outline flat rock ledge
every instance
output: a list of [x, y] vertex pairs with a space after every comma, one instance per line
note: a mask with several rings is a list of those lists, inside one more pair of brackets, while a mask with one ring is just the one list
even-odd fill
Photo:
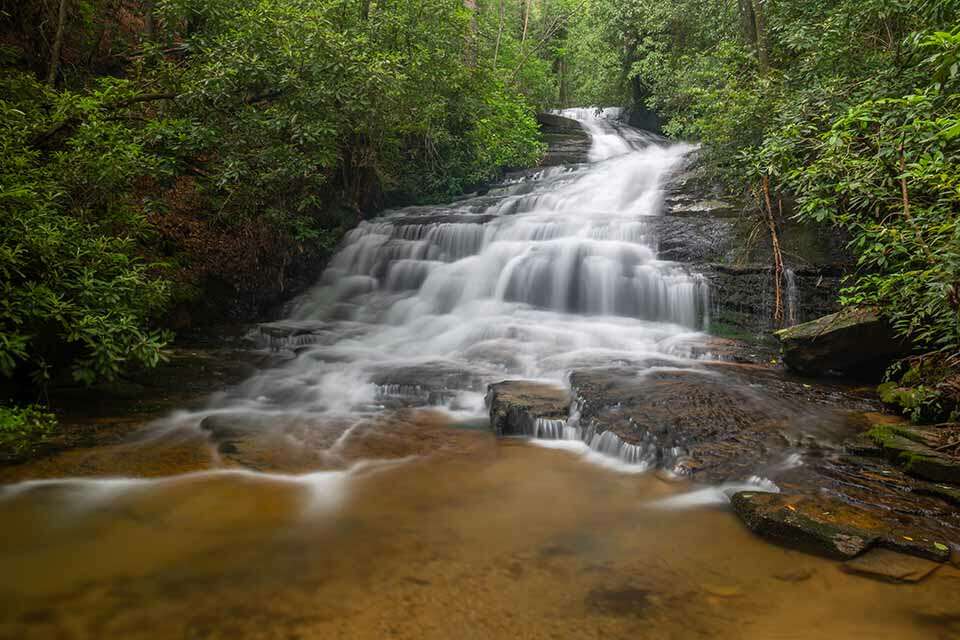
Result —
[[569, 392], [562, 388], [540, 383], [525, 381], [505, 381], [489, 385], [487, 397], [491, 426], [497, 436], [522, 435], [534, 435], [537, 420], [563, 420], [568, 417], [571, 400]]
[[880, 548], [941, 563], [950, 559], [951, 550], [947, 542], [924, 530], [896, 529], [867, 511], [828, 498], [750, 491], [735, 493], [731, 501], [735, 513], [754, 533], [773, 542], [795, 549], [840, 560], [851, 560], [872, 549]]
[[[876, 425], [867, 434], [888, 460], [903, 467], [906, 472], [914, 476], [938, 483], [949, 483], [960, 486], [960, 459], [942, 453], [930, 444], [937, 444], [936, 429], [927, 429], [898, 425]], [[944, 498], [952, 502], [960, 495], [957, 489], [946, 488], [942, 493]]]

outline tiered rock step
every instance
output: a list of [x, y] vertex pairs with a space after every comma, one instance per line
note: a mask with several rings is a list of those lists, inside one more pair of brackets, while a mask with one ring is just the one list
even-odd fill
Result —
[[[960, 488], [948, 482], [960, 482], [960, 464], [896, 430], [874, 429], [870, 434], [844, 443], [816, 435], [843, 432], [843, 424], [877, 405], [830, 387], [785, 379], [767, 368], [721, 363], [704, 364], [693, 370], [668, 361], [633, 367], [576, 370], [570, 376], [571, 392], [546, 384], [511, 380], [489, 386], [488, 396], [491, 426], [497, 435], [558, 435], [573, 415], [581, 433], [615, 436], [620, 448], [650, 452], [649, 460], [657, 467], [702, 483], [741, 483], [756, 472], [768, 474], [784, 492], [744, 491], [731, 496], [734, 512], [752, 531], [774, 543], [841, 560], [854, 560], [844, 570], [889, 581], [913, 582], [923, 579], [960, 547]], [[803, 453], [802, 466], [781, 465], [790, 454]], [[906, 455], [913, 466], [898, 467], [889, 460], [901, 463]]]

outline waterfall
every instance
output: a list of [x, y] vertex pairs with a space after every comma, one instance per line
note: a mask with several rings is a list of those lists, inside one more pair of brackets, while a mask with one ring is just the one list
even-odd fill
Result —
[[789, 268], [784, 271], [784, 275], [786, 283], [786, 295], [785, 316], [786, 326], [793, 326], [799, 323], [799, 297], [795, 271]]
[[[708, 281], [683, 265], [658, 259], [655, 217], [661, 214], [664, 185], [693, 149], [619, 123], [616, 109], [563, 111], [581, 122], [591, 136], [590, 164], [555, 167], [510, 179], [481, 195], [446, 205], [409, 207], [387, 213], [350, 231], [313, 290], [298, 300], [291, 317], [279, 324], [296, 329], [296, 334], [284, 339], [282, 328], [269, 335], [273, 346], [295, 352], [285, 365], [261, 372], [224, 399], [222, 410], [291, 414], [299, 417], [369, 413], [402, 406], [436, 406], [451, 411], [478, 411], [486, 384], [513, 377], [563, 382], [571, 368], [687, 355], [690, 343], [706, 326], [709, 303]], [[574, 444], [639, 470], [664, 455], [653, 443], [626, 442], [612, 432], [599, 433], [570, 419], [539, 421], [528, 435], [540, 442]]]

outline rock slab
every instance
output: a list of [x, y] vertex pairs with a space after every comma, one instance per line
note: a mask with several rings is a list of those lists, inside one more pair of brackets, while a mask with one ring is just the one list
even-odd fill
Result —
[[928, 445], [922, 431], [904, 426], [877, 425], [868, 434], [882, 450], [884, 457], [901, 466], [910, 474], [933, 482], [960, 485], [960, 459], [942, 453]]
[[569, 392], [565, 389], [544, 384], [525, 381], [503, 381], [489, 386], [487, 397], [491, 427], [498, 436], [511, 435], [533, 435], [537, 419], [555, 420], [567, 418], [571, 401]]
[[949, 545], [923, 530], [908, 530], [898, 529], [869, 512], [829, 498], [747, 491], [735, 494], [731, 501], [734, 510], [747, 527], [760, 536], [785, 546], [835, 559], [850, 560], [875, 547], [881, 547], [889, 550], [938, 562], [946, 562], [950, 556]]
[[791, 369], [799, 373], [812, 376], [835, 375], [846, 375], [864, 378], [878, 378], [893, 360], [909, 356], [912, 349], [907, 344], [896, 336], [890, 327], [873, 308], [852, 308], [776, 332], [781, 344], [785, 364]]

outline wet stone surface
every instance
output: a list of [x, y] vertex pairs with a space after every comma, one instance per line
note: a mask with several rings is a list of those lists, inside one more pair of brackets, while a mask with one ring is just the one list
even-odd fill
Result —
[[852, 507], [839, 501], [806, 495], [792, 495], [748, 491], [735, 494], [732, 498], [732, 505], [735, 512], [752, 531], [769, 540], [805, 551], [837, 559], [851, 559], [876, 546], [944, 563], [950, 556], [950, 548], [941, 534], [910, 527], [883, 517], [880, 512]]
[[[958, 493], [953, 485], [930, 482], [885, 460], [873, 439], [863, 433], [871, 419], [862, 413], [878, 406], [857, 391], [790, 380], [768, 367], [705, 362], [696, 368], [652, 360], [639, 369], [629, 367], [576, 370], [570, 376], [572, 399], [548, 385], [510, 381], [490, 386], [491, 425], [498, 434], [580, 439], [601, 451], [602, 434], [615, 434], [621, 456], [625, 446], [640, 452], [633, 459], [707, 484], [742, 483], [757, 475], [788, 492], [783, 495], [750, 490], [733, 497], [734, 512], [756, 533], [768, 540], [832, 558], [853, 558], [872, 548], [880, 548], [943, 563], [960, 541], [960, 516], [955, 508]], [[557, 422], [547, 436], [543, 428]]]
[[719, 482], [745, 479], [766, 469], [774, 474], [803, 436], [833, 438], [835, 433], [842, 432], [849, 412], [858, 406], [868, 408], [871, 404], [851, 398], [843, 398], [850, 406], [839, 411], [829, 404], [837, 400], [835, 391], [814, 392], [812, 387], [786, 380], [767, 370], [758, 367], [717, 364], [697, 368], [655, 367], [648, 370], [615, 369], [575, 371], [569, 379], [581, 410], [581, 421], [600, 432], [612, 431], [625, 441], [655, 447], [657, 465], [702, 482]]
[[537, 435], [537, 420], [565, 421], [568, 417], [571, 400], [569, 391], [561, 387], [533, 382], [519, 381], [505, 381], [490, 385], [487, 398], [490, 416], [490, 426], [497, 435]]

